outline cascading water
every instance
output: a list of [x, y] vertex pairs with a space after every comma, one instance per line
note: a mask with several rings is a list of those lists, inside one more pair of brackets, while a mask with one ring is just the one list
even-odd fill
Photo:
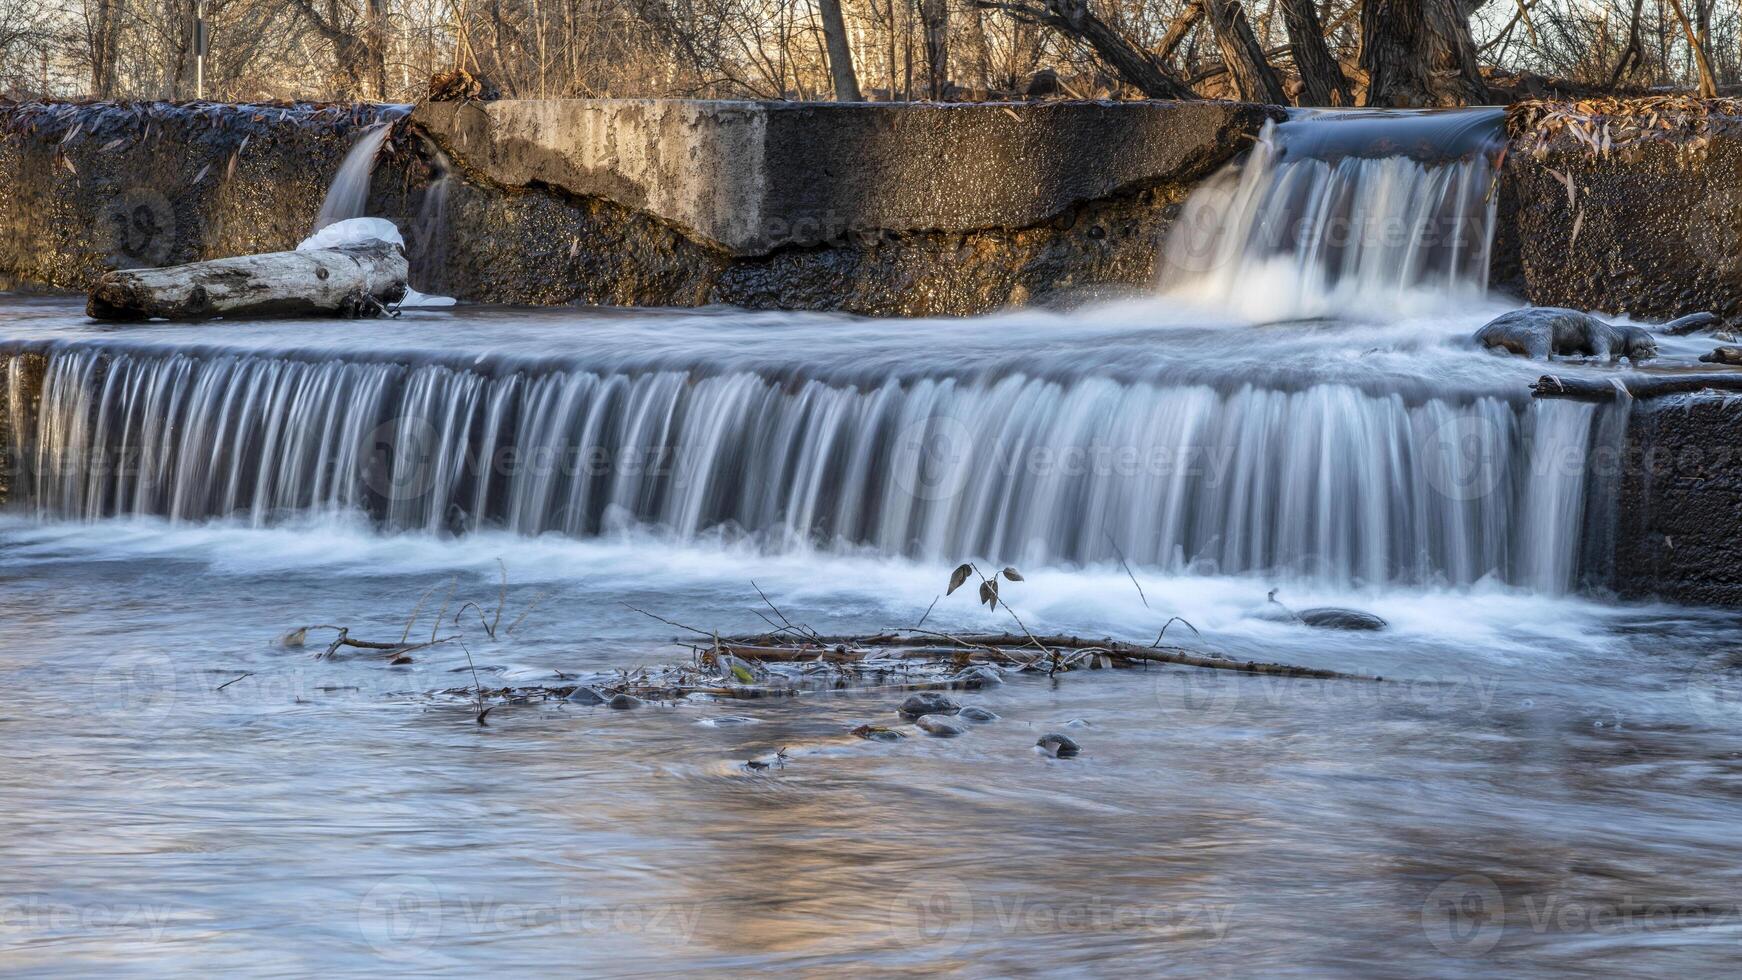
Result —
[[348, 152], [337, 172], [319, 211], [313, 230], [317, 232], [329, 225], [342, 220], [365, 216], [371, 177], [380, 149], [391, 134], [393, 122], [383, 122], [365, 131]]
[[1333, 584], [1471, 582], [1488, 575], [1559, 592], [1572, 582], [1583, 471], [1559, 465], [1561, 450], [1587, 440], [1594, 409], [1575, 403], [1535, 403], [1522, 411], [1502, 397], [1411, 400], [1340, 384], [1294, 390], [1025, 376], [893, 379], [872, 386], [747, 372], [611, 371], [424, 363], [412, 365], [217, 353], [106, 351], [96, 347], [59, 349], [49, 357], [35, 430], [14, 435], [14, 444], [32, 447], [29, 500], [43, 516], [159, 515], [178, 521], [230, 518], [261, 526], [303, 512], [367, 512], [388, 529], [448, 533], [488, 528], [585, 536], [641, 523], [685, 539], [720, 531], [749, 533], [770, 547], [853, 547], [946, 560], [970, 554], [1035, 563], [1129, 560], [1174, 571], [1287, 573]]
[[1502, 109], [1422, 113], [1321, 112], [1300, 114], [1282, 123], [1269, 123], [1248, 158], [1220, 173], [1190, 197], [1168, 242], [1163, 285], [1172, 294], [1261, 318], [1316, 317], [1334, 313], [1371, 314], [1480, 298], [1486, 291], [1495, 208], [1491, 154], [1498, 148]]
[[[899, 346], [860, 358], [843, 339], [838, 352], [780, 366], [699, 345], [666, 359], [607, 352], [544, 360], [488, 356], [340, 356], [291, 346], [253, 352], [64, 344], [48, 347], [37, 409], [10, 412], [27, 471], [13, 496], [45, 517], [163, 516], [173, 521], [230, 520], [264, 526], [303, 513], [366, 513], [387, 530], [446, 534], [488, 529], [591, 537], [635, 525], [675, 537], [747, 536], [770, 548], [820, 547], [947, 560], [976, 556], [1038, 564], [1126, 561], [1167, 571], [1291, 575], [1333, 585], [1468, 584], [1488, 576], [1554, 594], [1580, 581], [1587, 456], [1597, 414], [1589, 404], [1530, 402], [1521, 381], [1494, 380], [1493, 360], [1440, 346], [1466, 379], [1423, 385], [1416, 351], [1408, 375], [1371, 368], [1373, 352], [1292, 329], [1286, 342], [1318, 359], [1291, 372], [1253, 361], [1252, 327], [1197, 328], [1220, 353], [1192, 354], [1185, 335], [1118, 339], [1097, 363], [1083, 331], [1049, 334], [1028, 354], [965, 355], [966, 341], [952, 340], [953, 367], [922, 347]], [[1290, 287], [1279, 305], [1310, 316], [1351, 298], [1378, 304], [1425, 292], [1445, 303], [1483, 286], [1491, 224], [1485, 146], [1498, 122], [1494, 114], [1302, 117], [1271, 129], [1250, 156], [1192, 196], [1171, 247], [1170, 289], [1238, 309], [1237, 295]], [[1222, 213], [1216, 234], [1193, 241], [1193, 222]], [[1215, 260], [1190, 276], [1180, 258], [1195, 250]], [[18, 406], [26, 370], [17, 354], [9, 374]], [[383, 130], [364, 138], [352, 158], [369, 160]], [[1409, 152], [1373, 155], [1381, 134]]]

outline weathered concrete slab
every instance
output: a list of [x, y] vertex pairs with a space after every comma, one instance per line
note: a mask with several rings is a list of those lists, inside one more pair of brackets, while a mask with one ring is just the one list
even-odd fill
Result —
[[737, 257], [760, 256], [786, 246], [809, 246], [867, 232], [897, 234], [1027, 228], [1046, 223], [1086, 203], [1196, 180], [1243, 148], [1273, 110], [1239, 103], [1077, 102], [1013, 106], [992, 104], [910, 105], [644, 100], [425, 103], [412, 119], [472, 175], [508, 188], [554, 188], [643, 212]]
[[1531, 303], [1662, 320], [1704, 309], [1721, 314], [1734, 326], [1742, 325], [1742, 122], [1731, 99], [1705, 103], [1680, 99], [1640, 101], [1631, 113], [1584, 118], [1574, 106], [1524, 104], [1511, 109], [1512, 146], [1501, 182], [1501, 226], [1496, 247], [1496, 283], [1523, 294]]

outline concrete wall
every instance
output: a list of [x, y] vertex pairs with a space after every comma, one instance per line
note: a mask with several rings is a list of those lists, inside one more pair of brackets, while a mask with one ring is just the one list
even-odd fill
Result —
[[[408, 234], [417, 285], [474, 300], [531, 304], [700, 305], [840, 309], [883, 315], [968, 314], [1084, 289], [1147, 289], [1170, 218], [1191, 187], [1245, 147], [1274, 109], [1229, 103], [1052, 103], [1036, 105], [825, 105], [692, 101], [566, 101], [427, 104], [394, 133], [374, 174], [369, 211], [391, 218]], [[308, 231], [343, 154], [365, 127], [404, 111], [378, 106], [317, 107], [37, 103], [0, 105], [0, 279], [82, 289], [108, 268], [166, 264], [291, 247]]]
[[1089, 103], [913, 105], [631, 100], [426, 103], [412, 119], [468, 172], [507, 189], [557, 188], [570, 194], [603, 198], [671, 223], [692, 238], [739, 256], [758, 256], [786, 246], [810, 246], [857, 231], [905, 234], [1039, 226], [1085, 204], [1190, 182], [1239, 151], [1267, 116], [1263, 109], [1231, 103]]
[[1658, 320], [1704, 309], [1722, 314], [1735, 326], [1742, 325], [1742, 118], [1727, 114], [1726, 102], [1676, 116], [1647, 102], [1631, 113], [1586, 116], [1575, 105], [1523, 104], [1510, 109], [1512, 140], [1503, 177], [1495, 282], [1534, 302]]

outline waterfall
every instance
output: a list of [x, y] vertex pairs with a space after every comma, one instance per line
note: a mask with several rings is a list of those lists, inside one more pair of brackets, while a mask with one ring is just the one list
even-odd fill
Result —
[[34, 425], [14, 436], [26, 451], [28, 504], [43, 516], [89, 519], [150, 514], [181, 522], [225, 518], [262, 526], [307, 513], [365, 513], [387, 530], [460, 534], [484, 528], [588, 537], [640, 525], [683, 539], [723, 534], [750, 537], [770, 548], [841, 548], [946, 560], [972, 555], [1035, 564], [1128, 560], [1165, 571], [1262, 572], [1339, 585], [1472, 582], [1487, 575], [1556, 593], [1570, 587], [1577, 558], [1584, 455], [1595, 414], [1590, 405], [1474, 397], [1413, 400], [1336, 384], [1294, 390], [1030, 377], [920, 378], [863, 385], [813, 378], [671, 370], [621, 372], [469, 362], [364, 362], [273, 354], [134, 350], [71, 345], [50, 351]]
[[393, 122], [384, 122], [366, 129], [348, 152], [327, 191], [313, 229], [317, 232], [336, 221], [366, 216], [367, 199], [374, 166], [381, 147], [391, 133]]
[[1170, 293], [1265, 320], [1443, 307], [1447, 302], [1480, 297], [1486, 289], [1496, 205], [1490, 156], [1504, 115], [1500, 109], [1424, 113], [1301, 113], [1284, 123], [1268, 123], [1252, 151], [1192, 193], [1173, 228], [1164, 255], [1163, 286]]

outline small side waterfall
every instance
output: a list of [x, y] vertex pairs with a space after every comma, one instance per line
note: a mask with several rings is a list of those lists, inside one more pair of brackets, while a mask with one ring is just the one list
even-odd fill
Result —
[[1267, 320], [1395, 310], [1481, 297], [1486, 289], [1496, 205], [1490, 157], [1504, 114], [1500, 109], [1426, 113], [1303, 113], [1281, 124], [1268, 123], [1253, 151], [1191, 194], [1169, 238], [1163, 270], [1163, 288], [1183, 297]]
[[1554, 593], [1570, 587], [1577, 564], [1585, 457], [1595, 410], [1586, 404], [1473, 397], [1417, 401], [1330, 384], [1292, 390], [1025, 377], [893, 379], [871, 387], [805, 378], [663, 370], [635, 373], [468, 363], [371, 363], [262, 354], [151, 352], [74, 347], [50, 355], [35, 423], [14, 436], [29, 452], [28, 503], [44, 516], [157, 515], [181, 522], [223, 517], [261, 526], [308, 512], [365, 512], [387, 529], [459, 534], [482, 528], [589, 536], [636, 524], [676, 536], [749, 535], [770, 548], [852, 548], [946, 560], [972, 555], [1034, 563], [1113, 561], [1119, 553], [1146, 567], [1195, 572], [1268, 572], [1335, 584], [1468, 583], [1489, 575]]
[[312, 230], [317, 232], [329, 225], [341, 220], [365, 216], [371, 177], [380, 149], [391, 133], [392, 122], [384, 122], [371, 127], [362, 134], [346, 155], [329, 188]]

